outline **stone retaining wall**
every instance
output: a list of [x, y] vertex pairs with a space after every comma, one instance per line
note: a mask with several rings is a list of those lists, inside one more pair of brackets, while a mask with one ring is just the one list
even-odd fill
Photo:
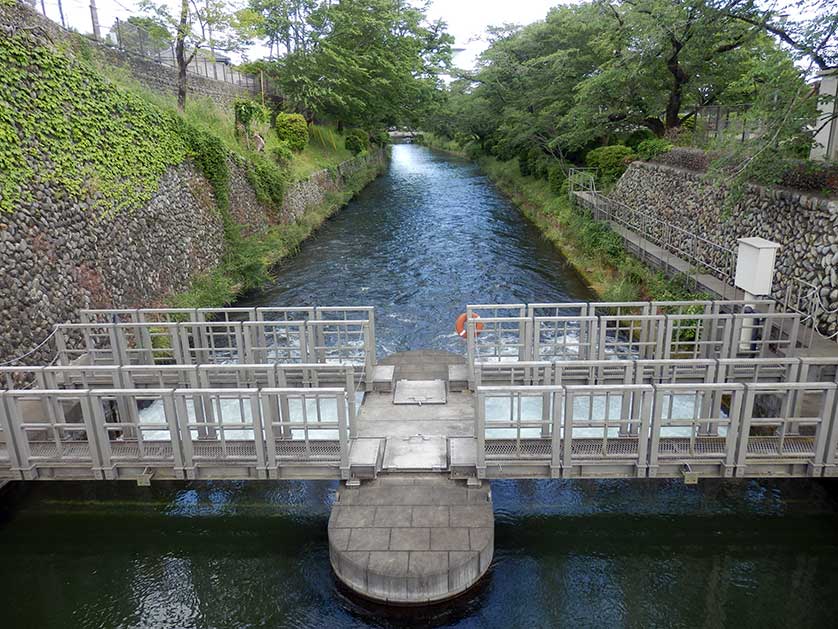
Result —
[[[162, 304], [167, 295], [189, 289], [192, 279], [215, 268], [221, 261], [225, 246], [223, 224], [208, 182], [189, 162], [170, 168], [160, 180], [158, 191], [146, 207], [122, 211], [107, 219], [90, 210], [93, 198], [77, 203], [66, 199], [62, 191], [36, 181], [29, 182], [33, 202], [22, 202], [13, 213], [0, 215], [0, 363], [27, 353], [48, 336], [57, 322], [77, 321], [77, 310], [84, 308], [150, 307]], [[373, 165], [384, 167], [387, 153], [382, 150], [344, 162], [336, 168], [319, 171], [304, 181], [292, 185], [287, 192], [285, 206], [278, 213], [258, 201], [242, 165], [230, 157], [230, 213], [248, 235], [264, 232], [272, 224], [292, 222], [326, 201], [329, 193], [344, 190], [352, 174]], [[40, 365], [52, 359], [54, 350], [50, 345], [24, 362]]]
[[[706, 183], [700, 173], [654, 163], [633, 162], [611, 193], [611, 198], [685, 228], [699, 236], [736, 250], [738, 237], [760, 236], [783, 245], [778, 252], [773, 296], [783, 299], [787, 287], [794, 278], [801, 278], [816, 285], [823, 305], [828, 311], [838, 311], [838, 200], [821, 198], [793, 191], [750, 185], [736, 203], [727, 202], [729, 192]], [[820, 328], [830, 334], [838, 330], [838, 312], [822, 316]]]
[[[25, 353], [49, 335], [55, 323], [76, 320], [79, 308], [129, 307], [145, 304], [152, 305], [169, 291], [185, 290], [194, 276], [210, 270], [220, 262], [224, 246], [223, 225], [207, 181], [188, 163], [169, 169], [161, 179], [157, 193], [144, 208], [121, 211], [112, 217], [102, 218], [90, 209], [92, 198], [79, 203], [69, 200], [61, 192], [37, 181], [29, 182], [34, 201], [21, 203], [14, 212], [0, 216], [0, 362]], [[41, 359], [51, 359], [51, 352], [46, 350]]]

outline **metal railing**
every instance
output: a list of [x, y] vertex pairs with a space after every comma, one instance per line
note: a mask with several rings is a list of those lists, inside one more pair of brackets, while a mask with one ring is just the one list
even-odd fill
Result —
[[773, 300], [674, 302], [583, 303], [486, 306], [467, 306], [467, 348], [471, 387], [475, 384], [473, 365], [478, 362], [650, 359], [721, 359], [747, 357], [795, 356], [803, 346], [800, 336], [800, 314], [776, 311]]
[[39, 477], [109, 479], [149, 477], [180, 479], [209, 478], [280, 478], [306, 467], [325, 477], [346, 478], [349, 472], [349, 429], [346, 391], [342, 388], [265, 388], [235, 388], [47, 389], [0, 391], [0, 476], [8, 478], [31, 479]]
[[682, 476], [696, 480], [698, 476], [736, 477], [771, 476], [838, 476], [838, 410], [835, 402], [836, 382], [678, 383], [536, 386], [479, 386], [476, 393], [477, 474], [479, 478], [542, 476], [573, 478]]

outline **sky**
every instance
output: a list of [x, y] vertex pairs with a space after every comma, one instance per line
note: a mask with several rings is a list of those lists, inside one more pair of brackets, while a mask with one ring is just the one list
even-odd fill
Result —
[[[455, 64], [460, 67], [471, 68], [480, 53], [487, 45], [478, 39], [485, 31], [488, 26], [507, 23], [527, 24], [544, 18], [551, 7], [560, 4], [563, 0], [463, 0], [433, 0], [429, 14], [432, 19], [441, 18], [447, 22], [449, 31], [456, 39], [455, 47], [464, 49], [455, 55]], [[100, 24], [103, 35], [109, 31], [116, 18], [124, 19], [137, 12], [135, 0], [96, 0]], [[66, 24], [84, 33], [92, 32], [89, 4], [89, 0], [61, 0]], [[48, 17], [60, 23], [58, 0], [43, 0]], [[251, 61], [266, 52], [256, 46], [249, 54]], [[156, 0], [165, 2], [175, 7], [179, 4], [176, 0]], [[36, 0], [36, 8], [41, 9], [41, 0]], [[235, 3], [244, 5], [244, 0]]]

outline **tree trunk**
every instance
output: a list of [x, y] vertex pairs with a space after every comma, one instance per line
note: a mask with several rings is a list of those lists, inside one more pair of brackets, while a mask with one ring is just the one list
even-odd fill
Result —
[[680, 113], [683, 97], [683, 86], [687, 83], [689, 78], [679, 63], [679, 53], [684, 44], [672, 39], [673, 53], [667, 61], [667, 68], [672, 75], [673, 79], [665, 112], [664, 125], [666, 130], [676, 128], [680, 126]]
[[185, 45], [186, 31], [188, 27], [188, 0], [182, 0], [181, 5], [180, 19], [176, 39], [175, 51], [178, 70], [178, 87], [177, 106], [180, 111], [184, 111], [187, 92], [187, 76], [188, 62], [186, 58]]

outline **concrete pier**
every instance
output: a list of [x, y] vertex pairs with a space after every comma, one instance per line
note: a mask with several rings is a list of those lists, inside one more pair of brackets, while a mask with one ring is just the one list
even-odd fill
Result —
[[467, 487], [464, 481], [453, 481], [441, 476], [408, 476], [385, 476], [360, 487], [342, 487], [330, 517], [328, 531], [331, 564], [337, 577], [354, 592], [371, 599], [390, 604], [417, 605], [446, 600], [464, 592], [480, 580], [491, 564], [494, 545], [494, 517], [488, 483], [478, 488]]

